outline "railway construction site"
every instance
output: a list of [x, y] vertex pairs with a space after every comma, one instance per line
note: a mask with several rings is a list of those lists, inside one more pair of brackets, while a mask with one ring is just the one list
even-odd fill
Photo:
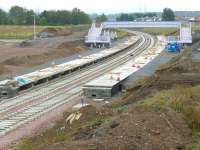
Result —
[[[192, 133], [192, 129], [198, 129], [199, 123], [198, 115], [194, 116], [200, 105], [199, 101], [200, 65], [198, 46], [200, 45], [198, 37], [193, 36], [198, 41], [186, 48], [179, 54], [171, 54], [165, 50], [167, 43], [167, 38], [163, 36], [155, 36], [138, 31], [128, 30], [122, 30], [130, 35], [114, 42], [110, 48], [106, 48], [96, 49], [92, 52], [84, 52], [66, 60], [60, 60], [56, 63], [36, 68], [34, 71], [17, 73], [15, 77], [1, 81], [1, 86], [8, 85], [12, 83], [16, 85], [12, 96], [8, 93], [14, 89], [3, 89], [0, 105], [0, 149], [9, 149], [65, 149], [75, 150], [80, 148], [84, 149], [136, 149], [140, 150], [181, 149], [190, 149], [195, 146], [198, 147], [198, 135]], [[136, 82], [133, 78], [137, 74], [141, 77]], [[158, 66], [152, 67], [154, 62]], [[147, 72], [152, 70], [153, 74]], [[164, 61], [157, 60], [162, 58]]]

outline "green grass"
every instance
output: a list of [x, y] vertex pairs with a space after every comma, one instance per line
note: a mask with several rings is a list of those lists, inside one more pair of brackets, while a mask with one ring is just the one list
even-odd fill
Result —
[[[0, 26], [0, 39], [23, 39], [30, 38], [33, 34], [33, 26]], [[36, 29], [36, 31], [37, 33], [44, 29], [45, 27], [38, 26]]]
[[[33, 36], [34, 32], [33, 26], [20, 26], [4, 25], [0, 25], [0, 39], [27, 39]], [[88, 26], [84, 25], [79, 25], [75, 26], [71, 25], [66, 25], [68, 26], [36, 26], [36, 33], [38, 33], [42, 31], [44, 29], [48, 27], [54, 28], [58, 28], [58, 27], [60, 28], [71, 29], [71, 28], [79, 30], [83, 28], [85, 28]]]
[[24, 150], [37, 149], [39, 147], [51, 144], [52, 143], [63, 142], [61, 141], [71, 140], [70, 134], [68, 134], [63, 130], [57, 129], [55, 128], [47, 130], [45, 133], [44, 133], [38, 136], [37, 136], [30, 138], [22, 140], [15, 148], [17, 150]]
[[[176, 28], [144, 28], [143, 31], [147, 33], [149, 33], [155, 35], [167, 35], [165, 36], [172, 35], [176, 35], [176, 37], [179, 33], [178, 29]], [[195, 24], [192, 29], [192, 30], [197, 31], [199, 31], [200, 29], [200, 24]]]
[[112, 109], [114, 113], [115, 112], [119, 113], [123, 111], [128, 109], [130, 107], [127, 105], [118, 104], [116, 105], [112, 105]]
[[123, 30], [115, 30], [117, 31], [117, 35], [119, 39], [126, 37], [130, 35], [131, 34]]
[[[64, 123], [66, 122], [59, 123], [57, 126], [50, 129], [39, 135], [29, 138], [27, 138], [18, 143], [14, 149], [19, 150], [25, 150], [38, 149], [39, 147], [43, 147], [48, 145], [66, 141], [70, 141], [73, 140], [74, 136], [74, 135], [78, 134], [82, 131], [85, 131], [94, 129], [98, 126], [110, 120], [109, 119], [108, 117], [101, 116], [97, 116], [99, 117], [93, 117], [86, 120], [84, 122], [78, 121], [71, 125], [67, 124]], [[61, 129], [64, 127], [66, 127], [65, 129]]]
[[93, 129], [102, 124], [103, 123], [107, 122], [108, 120], [109, 122], [109, 118], [107, 117], [102, 117], [104, 116], [100, 117], [94, 118], [88, 121], [84, 122], [84, 124], [83, 124], [78, 128], [81, 129]]
[[199, 150], [200, 148], [200, 86], [190, 87], [184, 88], [186, 87], [179, 87], [181, 86], [169, 90], [165, 90], [157, 93], [154, 97], [146, 99], [146, 100], [140, 102], [139, 101], [137, 105], [147, 107], [151, 107], [155, 109], [157, 111], [161, 111], [166, 109], [170, 109], [178, 113], [182, 113], [185, 117], [186, 121], [188, 125], [192, 130], [196, 138], [193, 143], [193, 150]]
[[178, 30], [175, 28], [144, 28], [143, 31], [147, 33], [149, 33], [155, 35], [167, 35], [165, 36], [170, 35], [178, 35], [178, 31], [177, 33]]
[[200, 23], [197, 24], [196, 23], [193, 27], [194, 32], [195, 31], [199, 31], [200, 29]]

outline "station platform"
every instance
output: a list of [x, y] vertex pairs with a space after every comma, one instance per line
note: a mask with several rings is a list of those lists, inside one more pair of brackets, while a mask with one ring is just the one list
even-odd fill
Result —
[[[152, 61], [158, 56], [159, 56], [161, 52], [165, 49], [166, 41], [158, 40], [157, 44], [152, 48], [145, 51], [136, 58], [113, 70], [96, 79], [93, 80], [84, 85], [82, 89], [85, 96], [85, 97], [90, 98], [95, 98], [99, 99], [106, 98], [110, 98], [122, 90], [124, 81], [125, 81], [134, 73], [138, 71]], [[160, 39], [162, 38], [157, 38]]]

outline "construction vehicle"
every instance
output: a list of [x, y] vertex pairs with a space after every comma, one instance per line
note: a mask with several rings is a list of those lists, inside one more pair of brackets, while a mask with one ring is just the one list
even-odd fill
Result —
[[170, 42], [169, 44], [168, 42], [167, 49], [168, 52], [180, 53], [180, 52], [182, 48], [182, 44], [181, 44], [177, 42]]

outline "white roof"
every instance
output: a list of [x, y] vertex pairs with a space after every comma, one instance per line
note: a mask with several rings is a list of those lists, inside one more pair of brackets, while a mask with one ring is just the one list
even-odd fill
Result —
[[0, 81], [0, 85], [5, 85], [11, 80], [2, 80], [4, 81]]

